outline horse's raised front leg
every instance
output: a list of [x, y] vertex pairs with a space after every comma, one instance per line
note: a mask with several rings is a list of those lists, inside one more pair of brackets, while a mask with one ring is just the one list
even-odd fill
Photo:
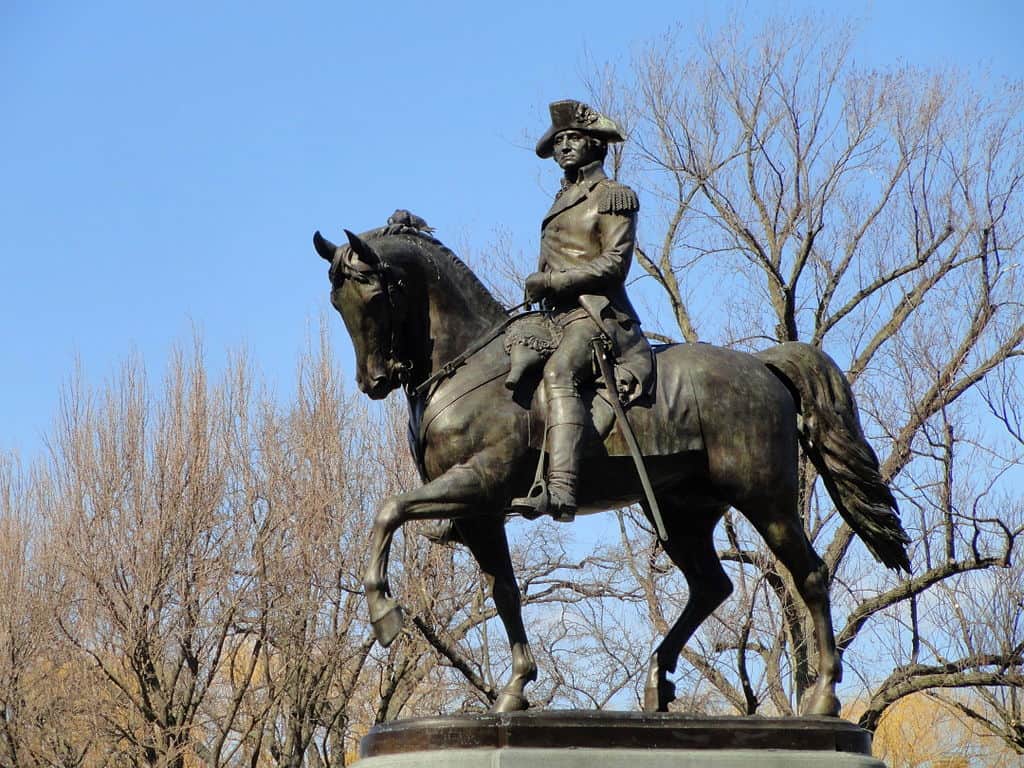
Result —
[[477, 474], [467, 467], [459, 465], [430, 482], [415, 490], [392, 497], [385, 502], [375, 517], [370, 538], [370, 558], [364, 577], [364, 588], [374, 633], [380, 643], [389, 646], [401, 629], [404, 620], [401, 608], [391, 595], [387, 577], [389, 553], [394, 534], [402, 524], [410, 520], [458, 517], [479, 507], [483, 492]]
[[463, 541], [475, 557], [489, 585], [496, 608], [506, 630], [512, 654], [512, 665], [510, 679], [499, 692], [492, 706], [492, 712], [507, 712], [527, 709], [529, 705], [524, 692], [526, 685], [537, 679], [537, 667], [530, 649], [522, 618], [520, 594], [509, 551], [502, 515], [491, 515], [484, 517], [464, 518], [455, 522]]

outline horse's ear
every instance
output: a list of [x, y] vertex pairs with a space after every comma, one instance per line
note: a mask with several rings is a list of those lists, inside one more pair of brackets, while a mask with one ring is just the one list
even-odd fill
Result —
[[380, 260], [378, 256], [370, 246], [366, 242], [350, 231], [344, 230], [353, 253], [356, 258], [370, 268], [377, 268], [380, 264]]
[[315, 231], [313, 238], [314, 247], [319, 255], [324, 259], [332, 263], [337, 249], [336, 245], [322, 236], [319, 231]]

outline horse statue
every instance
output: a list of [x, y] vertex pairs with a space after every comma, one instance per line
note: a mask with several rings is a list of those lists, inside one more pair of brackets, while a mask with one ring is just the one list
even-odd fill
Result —
[[[811, 459], [841, 515], [881, 564], [909, 571], [908, 538], [899, 521], [895, 500], [879, 473], [877, 457], [863, 436], [849, 383], [832, 359], [812, 346], [792, 341], [753, 355], [701, 343], [656, 346], [657, 386], [653, 402], [632, 405], [627, 414], [643, 451], [664, 525], [663, 549], [686, 578], [690, 593], [684, 610], [650, 657], [644, 692], [644, 711], [666, 711], [676, 692], [667, 674], [674, 672], [681, 649], [697, 628], [733, 591], [713, 544], [713, 529], [730, 506], [745, 515], [789, 573], [812, 618], [820, 673], [801, 701], [802, 714], [837, 716], [841, 707], [834, 690], [842, 672], [831, 620], [827, 567], [808, 542], [798, 511], [797, 444]], [[337, 246], [316, 232], [314, 249], [330, 263], [331, 302], [342, 317], [354, 347], [358, 387], [375, 400], [402, 386], [409, 400], [411, 445], [425, 484], [387, 500], [374, 517], [364, 588], [377, 641], [388, 646], [401, 629], [404, 615], [388, 586], [387, 567], [393, 535], [408, 520], [451, 520], [454, 538], [469, 548], [481, 568], [509, 640], [512, 657], [510, 676], [492, 706], [497, 713], [527, 709], [524, 688], [538, 676], [521, 613], [521, 601], [504, 527], [509, 500], [530, 487], [543, 450], [544, 410], [538, 372], [507, 384], [511, 357], [503, 340], [509, 314], [462, 261], [424, 230], [394, 223], [359, 235], [346, 231], [348, 244]], [[594, 425], [581, 469], [579, 513], [599, 512], [639, 502], [650, 520], [651, 513], [605, 392], [591, 392]]]

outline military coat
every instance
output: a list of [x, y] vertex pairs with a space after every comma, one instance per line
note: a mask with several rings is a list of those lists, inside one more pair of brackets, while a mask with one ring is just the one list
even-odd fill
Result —
[[538, 271], [549, 273], [551, 290], [550, 305], [558, 312], [570, 311], [581, 306], [597, 321], [610, 339], [616, 352], [617, 377], [622, 381], [624, 371], [636, 382], [628, 399], [632, 400], [652, 392], [654, 367], [650, 347], [642, 332], [638, 316], [625, 291], [625, 281], [631, 264], [635, 243], [636, 223], [639, 204], [634, 190], [607, 177], [599, 161], [580, 169], [576, 182], [564, 184], [543, 220]]

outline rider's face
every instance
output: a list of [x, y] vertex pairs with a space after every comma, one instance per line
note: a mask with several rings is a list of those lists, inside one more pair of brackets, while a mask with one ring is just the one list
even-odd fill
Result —
[[559, 133], [555, 136], [553, 146], [553, 156], [555, 160], [562, 169], [568, 171], [575, 170], [597, 159], [595, 142], [588, 136], [581, 132], [573, 130], [567, 130]]

